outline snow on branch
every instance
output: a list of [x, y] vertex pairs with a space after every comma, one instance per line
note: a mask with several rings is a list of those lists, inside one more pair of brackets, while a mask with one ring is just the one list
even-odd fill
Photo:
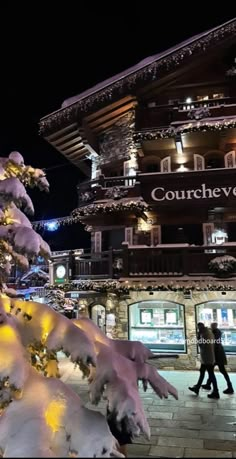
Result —
[[24, 346], [28, 346], [34, 343], [43, 343], [48, 350], [57, 351], [61, 350], [66, 354], [71, 356], [72, 362], [79, 363], [80, 361], [85, 365], [91, 364], [95, 366], [96, 358], [94, 344], [88, 335], [82, 330], [77, 327], [68, 319], [45, 305], [35, 302], [30, 301], [26, 302], [11, 298], [0, 298], [0, 303], [6, 312], [11, 314], [15, 318]]
[[0, 399], [2, 411], [0, 418], [0, 454], [5, 457], [69, 457], [73, 456], [82, 457], [122, 457], [117, 450], [117, 440], [112, 436], [105, 418], [102, 414], [84, 407], [78, 395], [76, 394], [61, 381], [54, 378], [46, 378], [31, 367], [15, 327], [13, 318], [0, 309]]
[[63, 350], [66, 355], [70, 355], [72, 361], [81, 364], [81, 369], [88, 368], [91, 363], [96, 365], [96, 369], [90, 374], [90, 389], [91, 401], [97, 405], [105, 390], [108, 400], [109, 409], [116, 414], [118, 420], [127, 419], [127, 423], [134, 436], [142, 432], [148, 437], [150, 433], [138, 391], [138, 381], [142, 381], [145, 390], [149, 383], [159, 397], [166, 397], [170, 394], [177, 398], [176, 390], [163, 378], [159, 375], [153, 367], [145, 362], [152, 354], [141, 343], [125, 341], [122, 345], [120, 341], [114, 341], [107, 338], [93, 322], [88, 319], [81, 319], [73, 322], [45, 305], [33, 302], [24, 302], [10, 298], [0, 300], [6, 312], [10, 313], [15, 318], [24, 346], [28, 346], [33, 343], [43, 343], [48, 350], [56, 351]]
[[12, 177], [0, 181], [0, 196], [1, 202], [3, 198], [5, 202], [9, 202], [13, 201], [14, 202], [24, 206], [26, 212], [27, 212], [32, 215], [34, 214], [34, 209], [33, 204], [25, 189], [24, 185], [22, 184], [18, 178]]
[[138, 388], [138, 381], [142, 381], [145, 391], [149, 383], [159, 398], [167, 397], [169, 393], [178, 399], [177, 390], [160, 376], [154, 367], [145, 362], [154, 355], [142, 344], [143, 343], [108, 339], [103, 333], [90, 319], [84, 318], [73, 321], [77, 326], [86, 331], [89, 336], [93, 338], [97, 354], [97, 363], [95, 372], [91, 372], [90, 379], [91, 383], [90, 388], [91, 402], [97, 404], [100, 400], [105, 388], [105, 393], [108, 400], [109, 411], [116, 413], [117, 421], [125, 420], [128, 430], [134, 435], [139, 435], [141, 431], [149, 439], [150, 431], [140, 398]]
[[8, 259], [12, 259], [16, 263], [20, 262], [21, 266], [27, 268], [28, 264], [27, 259], [40, 255], [47, 258], [51, 255], [49, 245], [33, 230], [31, 222], [28, 219], [18, 207], [23, 207], [23, 210], [29, 214], [33, 215], [34, 211], [33, 204], [27, 192], [25, 187], [38, 187], [40, 190], [49, 191], [49, 185], [46, 179], [44, 171], [37, 169], [25, 165], [22, 155], [15, 151], [10, 154], [8, 158], [0, 158], [0, 280], [5, 281], [10, 272], [11, 266]]

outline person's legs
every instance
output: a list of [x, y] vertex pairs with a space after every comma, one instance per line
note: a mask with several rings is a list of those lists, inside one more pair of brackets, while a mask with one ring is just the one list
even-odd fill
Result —
[[[206, 390], [211, 390], [211, 386], [212, 382], [208, 374], [208, 378], [206, 384], [204, 384], [203, 383], [202, 388]], [[215, 365], [214, 366], [215, 368]]]
[[197, 383], [196, 386], [197, 387], [200, 389], [202, 383], [204, 379], [206, 370], [206, 366], [205, 364], [201, 364], [200, 371], [199, 369], [200, 373], [199, 378]]
[[228, 394], [233, 394], [234, 392], [231, 381], [224, 365], [218, 365], [219, 369], [219, 370], [224, 377], [227, 383], [227, 389], [223, 391], [223, 393]]
[[217, 382], [214, 371], [214, 366], [212, 365], [207, 365], [207, 369], [209, 376], [209, 378], [213, 386], [213, 391], [210, 395], [209, 393], [208, 396], [210, 398], [219, 398], [219, 394]]
[[190, 390], [196, 394], [197, 396], [199, 391], [199, 390], [204, 379], [205, 374], [206, 370], [206, 365], [203, 364], [202, 363], [199, 371], [200, 373], [198, 381], [196, 385], [192, 387], [189, 387], [189, 391]]

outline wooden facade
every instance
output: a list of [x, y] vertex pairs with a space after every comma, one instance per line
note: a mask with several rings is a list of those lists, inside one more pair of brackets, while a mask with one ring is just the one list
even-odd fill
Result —
[[[69, 279], [96, 281], [117, 280], [127, 287], [128, 297], [110, 296], [108, 291], [96, 301], [87, 293], [88, 311], [94, 306], [116, 312], [118, 338], [138, 339], [159, 352], [166, 350], [187, 353], [187, 358], [178, 360], [177, 368], [196, 368], [197, 347], [191, 343], [186, 347], [186, 338], [195, 336], [196, 321], [218, 321], [225, 334], [227, 353], [236, 353], [236, 153], [236, 19], [189, 39], [167, 51], [146, 59], [133, 67], [64, 102], [59, 110], [40, 120], [40, 134], [68, 159], [84, 172], [86, 178], [78, 187], [78, 207], [72, 213], [91, 234], [91, 248], [71, 257], [67, 265]], [[236, 359], [232, 357], [229, 364], [236, 369]]]

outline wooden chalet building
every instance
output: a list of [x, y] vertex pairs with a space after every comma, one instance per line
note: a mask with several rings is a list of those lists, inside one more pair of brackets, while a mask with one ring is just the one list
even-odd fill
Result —
[[91, 250], [74, 260], [72, 278], [99, 282], [109, 279], [118, 280], [125, 288], [126, 295], [121, 296], [104, 292], [97, 299], [87, 297], [88, 311], [104, 327], [116, 321], [117, 336], [141, 341], [157, 352], [173, 352], [181, 355], [173, 366], [194, 368], [197, 362], [196, 323], [200, 320], [206, 323], [217, 321], [224, 334], [224, 343], [229, 355], [230, 368], [236, 367], [236, 248], [236, 19], [189, 39], [166, 51], [150, 57], [125, 71], [64, 102], [59, 110], [40, 120], [40, 133], [47, 141], [87, 175], [87, 180], [78, 185], [78, 208], [73, 211], [74, 217], [83, 222], [86, 230], [91, 232]]

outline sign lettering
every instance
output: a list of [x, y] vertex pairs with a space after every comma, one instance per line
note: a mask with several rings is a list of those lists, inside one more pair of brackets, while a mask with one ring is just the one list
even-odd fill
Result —
[[212, 199], [224, 197], [228, 198], [228, 197], [232, 196], [236, 197], [236, 187], [229, 186], [227, 187], [219, 187], [211, 188], [207, 187], [204, 182], [201, 186], [196, 189], [186, 190], [174, 190], [176, 191], [169, 190], [163, 187], [157, 187], [152, 190], [151, 196], [154, 201], [163, 201], [182, 200], [205, 199]]

